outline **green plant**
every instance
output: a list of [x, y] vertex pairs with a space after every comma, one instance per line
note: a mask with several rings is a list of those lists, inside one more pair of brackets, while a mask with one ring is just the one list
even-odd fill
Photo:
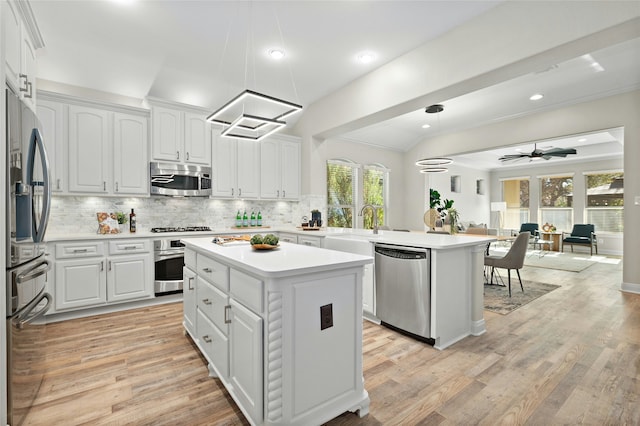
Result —
[[116, 216], [118, 224], [126, 224], [128, 221], [128, 219], [126, 215], [122, 212], [116, 212]]
[[430, 209], [436, 209], [441, 217], [443, 218], [447, 215], [447, 211], [451, 209], [454, 203], [454, 200], [444, 199], [442, 201], [440, 193], [436, 190], [430, 188]]
[[460, 218], [459, 214], [455, 208], [452, 208], [448, 209], [448, 216], [450, 224], [451, 229], [451, 233], [453, 234], [457, 233], [458, 229], [458, 225], [459, 219]]

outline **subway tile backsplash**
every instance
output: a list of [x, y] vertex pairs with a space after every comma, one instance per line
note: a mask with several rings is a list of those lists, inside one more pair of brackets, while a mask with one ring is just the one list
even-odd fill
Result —
[[302, 216], [309, 216], [311, 208], [326, 211], [324, 197], [312, 196], [303, 196], [300, 201], [226, 200], [203, 198], [182, 198], [160, 197], [132, 198], [58, 196], [54, 194], [52, 201], [51, 213], [47, 232], [52, 234], [77, 233], [96, 233], [98, 227], [96, 212], [123, 212], [128, 216], [132, 208], [135, 209], [138, 231], [149, 231], [154, 227], [207, 226], [216, 229], [234, 227], [237, 210], [246, 211], [249, 215], [251, 211], [262, 212], [263, 226], [299, 226]]

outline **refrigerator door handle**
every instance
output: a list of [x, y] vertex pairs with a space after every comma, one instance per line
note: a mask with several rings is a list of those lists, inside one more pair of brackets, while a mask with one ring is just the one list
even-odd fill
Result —
[[[43, 139], [39, 130], [35, 127], [32, 131], [30, 139], [28, 161], [27, 165], [28, 169], [28, 179], [27, 183], [34, 188], [32, 192], [32, 197], [35, 195], [35, 186], [43, 186], [42, 207], [39, 224], [35, 208], [36, 207], [32, 207], [32, 220], [33, 242], [38, 243], [43, 242], [48, 222], [50, 211], [51, 192], [49, 163]], [[41, 161], [43, 177], [43, 181], [35, 181], [34, 178], [36, 149], [39, 152]]]
[[[17, 318], [17, 326], [20, 330], [27, 324], [44, 315], [49, 309], [52, 303], [52, 296], [48, 293], [45, 292], [39, 297], [35, 299], [28, 306]], [[39, 310], [34, 312], [34, 310], [45, 298], [48, 302]]]
[[24, 273], [19, 274], [16, 278], [16, 282], [18, 284], [32, 280], [45, 274], [52, 269], [49, 261], [45, 260], [34, 267], [30, 269]]

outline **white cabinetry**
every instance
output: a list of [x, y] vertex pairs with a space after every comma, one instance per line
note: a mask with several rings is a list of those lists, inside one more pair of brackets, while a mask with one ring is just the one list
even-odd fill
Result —
[[288, 137], [284, 135], [279, 135], [268, 138], [261, 142], [260, 161], [260, 197], [267, 199], [297, 200], [300, 195], [300, 176], [301, 172], [300, 163], [300, 143], [298, 138]]
[[283, 242], [287, 242], [297, 244], [298, 242], [298, 238], [297, 234], [291, 233], [280, 232], [278, 233], [279, 241]]
[[151, 138], [152, 156], [154, 160], [209, 165], [211, 160], [211, 132], [210, 125], [206, 121], [206, 112], [185, 111], [172, 107], [154, 104], [151, 108], [152, 132]]
[[148, 194], [147, 125], [147, 117], [78, 105], [68, 105], [69, 192], [114, 195]]
[[57, 192], [65, 192], [67, 189], [65, 152], [64, 143], [65, 138], [64, 133], [64, 106], [60, 103], [40, 99], [37, 106], [37, 115], [41, 123], [40, 131], [41, 131], [47, 152], [50, 165], [50, 174], [52, 185], [52, 191]]
[[100, 241], [88, 242], [69, 242], [56, 244], [55, 277], [55, 312], [71, 310], [152, 297], [153, 293], [153, 259], [149, 240], [118, 240], [108, 242], [108, 256], [105, 242]]
[[37, 71], [36, 50], [44, 45], [30, 8], [25, 2], [17, 1], [2, 2], [3, 12], [3, 22], [5, 45], [6, 81], [20, 96], [31, 109], [35, 111], [36, 101], [36, 75]]
[[183, 306], [184, 320], [183, 324], [186, 330], [192, 334], [195, 334], [196, 330], [196, 317], [197, 313], [196, 302], [196, 258], [195, 252], [191, 251], [186, 251], [184, 260], [185, 264], [183, 271], [183, 278], [184, 282], [183, 291]]
[[213, 184], [212, 195], [218, 197], [252, 199], [258, 198], [260, 194], [260, 142], [240, 140], [222, 137], [216, 137], [213, 149], [212, 162]]
[[[278, 235], [280, 241], [322, 248], [324, 245], [324, 237], [308, 235], [300, 235], [293, 233], [283, 232], [279, 232]], [[311, 232], [310, 230], [306, 232]]]

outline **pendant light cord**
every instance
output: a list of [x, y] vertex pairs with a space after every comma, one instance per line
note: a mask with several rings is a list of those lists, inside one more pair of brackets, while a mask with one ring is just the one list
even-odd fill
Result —
[[[287, 65], [292, 85], [294, 91], [294, 95], [297, 103], [300, 103], [300, 101], [296, 85], [290, 60], [287, 60]], [[287, 52], [281, 27], [277, 11], [274, 6], [274, 14], [277, 25], [278, 30], [280, 37], [283, 50]]]

